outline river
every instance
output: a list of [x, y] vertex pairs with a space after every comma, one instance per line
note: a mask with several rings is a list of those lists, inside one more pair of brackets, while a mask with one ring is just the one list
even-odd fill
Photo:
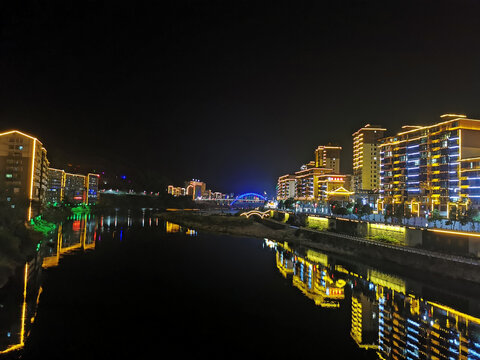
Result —
[[362, 262], [276, 242], [272, 239], [258, 239], [206, 234], [157, 219], [146, 212], [138, 214], [115, 214], [74, 218], [59, 227], [57, 234], [44, 241], [37, 257], [24, 267], [0, 291], [0, 350], [4, 358], [36, 359], [43, 357], [58, 359], [131, 357], [136, 358], [176, 358], [181, 356], [219, 358], [279, 358], [312, 356], [331, 359], [480, 359], [480, 303], [476, 285], [438, 281], [425, 282], [362, 264]]

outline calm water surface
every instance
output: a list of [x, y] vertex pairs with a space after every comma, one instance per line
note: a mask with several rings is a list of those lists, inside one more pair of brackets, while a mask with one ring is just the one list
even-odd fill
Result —
[[43, 357], [58, 359], [131, 357], [136, 358], [167, 358], [208, 356], [215, 358], [279, 358], [311, 356], [328, 359], [480, 359], [480, 303], [475, 287], [434, 279], [430, 282], [414, 280], [357, 262], [304, 248], [294, 248], [274, 241], [197, 233], [146, 215], [116, 215], [75, 219], [59, 227], [58, 235], [43, 243], [39, 255], [0, 291], [0, 350], [5, 358], [33, 359]]

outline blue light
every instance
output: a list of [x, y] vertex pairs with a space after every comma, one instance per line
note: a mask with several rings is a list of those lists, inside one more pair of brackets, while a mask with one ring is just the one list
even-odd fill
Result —
[[413, 328], [412, 328], [408, 326], [407, 327], [407, 331], [410, 331], [418, 335], [419, 335], [419, 332]]
[[415, 326], [420, 327], [420, 324], [410, 319], [407, 319], [407, 323], [408, 322]]
[[259, 198], [265, 201], [266, 199], [265, 197], [259, 194], [255, 193], [245, 193], [243, 194], [238, 196], [231, 204], [232, 205], [239, 200], [244, 198], [248, 196], [254, 196]]
[[412, 335], [408, 334], [407, 333], [407, 337], [412, 340], [418, 343], [419, 342], [418, 339], [414, 338]]

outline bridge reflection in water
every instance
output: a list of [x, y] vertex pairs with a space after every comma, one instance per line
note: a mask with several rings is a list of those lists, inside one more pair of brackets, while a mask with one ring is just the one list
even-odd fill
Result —
[[[350, 335], [360, 349], [375, 350], [379, 359], [480, 359], [480, 307], [479, 298], [464, 297], [444, 289], [436, 290], [431, 286], [402, 278], [357, 264], [349, 265], [341, 264], [338, 259], [331, 259], [325, 254], [309, 249], [293, 250], [285, 243], [265, 240], [265, 244], [276, 250], [276, 264], [279, 271], [285, 278], [292, 280], [292, 284], [317, 305], [323, 307], [338, 309], [343, 301], [352, 301], [347, 306], [351, 306], [351, 328]], [[443, 303], [432, 298], [444, 298]], [[348, 289], [350, 297], [344, 296]], [[461, 307], [462, 311], [455, 308]]]

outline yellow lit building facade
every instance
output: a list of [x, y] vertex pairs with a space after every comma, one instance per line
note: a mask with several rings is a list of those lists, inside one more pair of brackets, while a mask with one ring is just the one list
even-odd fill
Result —
[[287, 174], [279, 177], [277, 183], [277, 200], [285, 200], [289, 198], [293, 198], [298, 201], [315, 203], [333, 201], [349, 201], [351, 197], [354, 193], [351, 190], [351, 175], [340, 175], [340, 153], [342, 148], [339, 146], [326, 146], [320, 145], [315, 151], [315, 161], [310, 161], [308, 164], [302, 165], [301, 169], [293, 174]]
[[93, 205], [97, 203], [99, 198], [98, 190], [99, 184], [99, 174], [90, 173], [86, 175], [66, 173], [64, 170], [59, 169], [49, 168], [48, 171], [49, 175], [48, 180], [48, 185], [46, 195], [47, 204], [55, 205], [65, 201], [75, 204], [88, 204]]
[[58, 204], [62, 202], [64, 198], [65, 182], [66, 174], [64, 170], [52, 168], [48, 168], [48, 185], [46, 193], [46, 199], [47, 203], [54, 204]]
[[349, 201], [354, 194], [354, 192], [350, 191], [351, 187], [351, 175], [345, 175], [330, 173], [329, 173], [318, 176], [317, 184], [319, 196], [319, 200], [323, 202], [336, 201], [344, 202], [345, 201]]
[[331, 169], [314, 167], [314, 162], [303, 166], [300, 171], [295, 172], [295, 199], [301, 201], [308, 201], [317, 202], [320, 198], [320, 194], [318, 186], [318, 179], [323, 175], [331, 172]]
[[206, 190], [206, 183], [202, 182], [198, 180], [192, 180], [185, 184], [185, 189], [186, 195], [191, 196], [193, 200], [197, 199], [202, 197]]
[[315, 151], [315, 167], [322, 168], [327, 168], [332, 169], [332, 172], [338, 174], [340, 173], [340, 154], [343, 147], [337, 146], [333, 146], [329, 145], [325, 146], [320, 144]]
[[480, 196], [480, 178], [476, 168], [478, 164], [476, 160], [480, 160], [480, 120], [470, 119], [464, 115], [446, 114], [441, 116], [441, 121], [431, 126], [415, 127], [406, 127], [405, 131], [399, 133], [395, 136], [385, 138], [380, 145], [381, 171], [381, 198], [379, 202], [379, 210], [385, 209], [386, 204], [403, 203], [409, 206], [413, 215], [424, 215], [435, 209], [439, 210], [441, 215], [447, 216], [452, 207], [466, 208], [471, 205], [478, 207]]
[[[47, 152], [42, 143], [36, 138], [32, 136], [16, 130], [12, 130], [4, 133], [0, 133], [0, 190], [3, 200], [11, 203], [13, 208], [17, 204], [32, 205], [34, 212], [44, 203], [48, 180], [48, 165]], [[32, 214], [31, 212], [32, 206], [29, 211], [29, 218]]]
[[282, 176], [281, 175], [278, 179], [277, 186], [277, 199], [278, 201], [282, 200], [286, 200], [290, 198], [295, 198], [296, 194], [295, 189], [296, 180], [296, 176], [292, 174], [287, 174]]
[[167, 190], [168, 194], [172, 194], [171, 195], [176, 197], [180, 196], [184, 196], [185, 194], [185, 188], [181, 187], [176, 187], [172, 185], [169, 185]]
[[374, 191], [380, 189], [380, 154], [379, 141], [384, 135], [386, 129], [376, 125], [368, 124], [352, 134], [353, 138], [353, 174], [354, 184], [353, 188], [356, 193], [368, 191]]

